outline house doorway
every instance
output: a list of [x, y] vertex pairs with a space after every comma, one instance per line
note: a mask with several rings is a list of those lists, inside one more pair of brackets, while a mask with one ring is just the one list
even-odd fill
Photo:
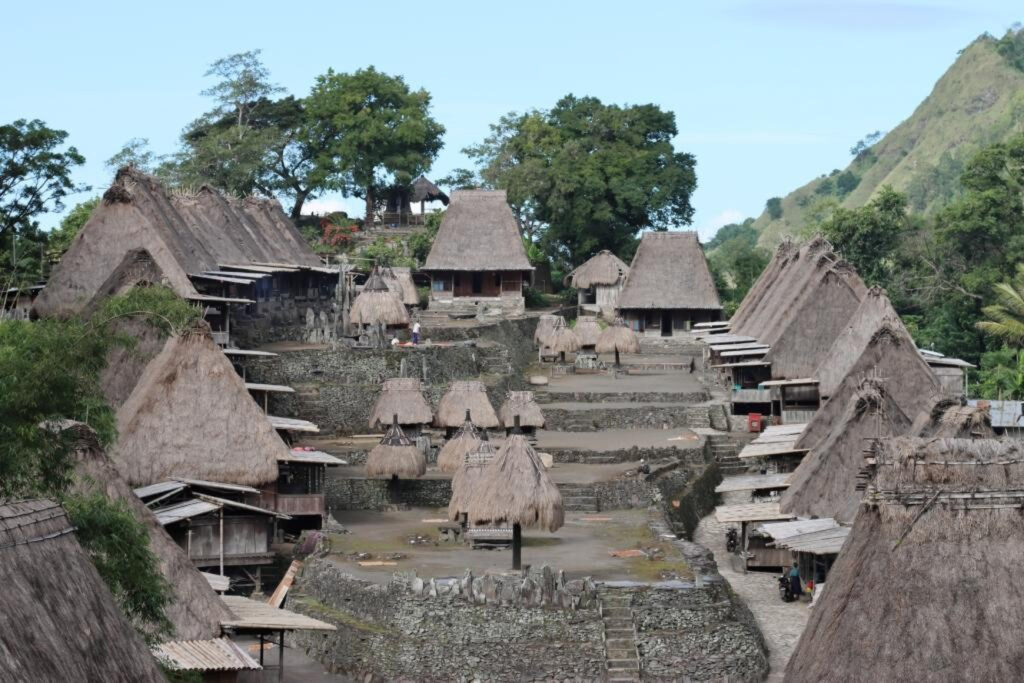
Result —
[[672, 315], [671, 311], [663, 310], [661, 313], [661, 336], [666, 337], [671, 337], [673, 333], [672, 326]]
[[471, 285], [473, 294], [477, 295], [482, 293], [483, 273], [478, 272], [474, 272], [472, 275], [472, 280]]

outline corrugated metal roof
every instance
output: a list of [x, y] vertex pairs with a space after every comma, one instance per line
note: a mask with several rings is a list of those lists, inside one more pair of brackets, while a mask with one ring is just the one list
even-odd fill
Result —
[[276, 517], [283, 519], [292, 519], [289, 515], [247, 504], [235, 501], [202, 494], [195, 494], [199, 499], [219, 507], [228, 507], [245, 510]]
[[181, 482], [174, 480], [168, 480], [170, 481], [160, 482], [134, 489], [135, 495], [141, 499], [153, 497], [172, 492], [179, 491], [185, 488]]
[[200, 572], [210, 585], [213, 590], [220, 592], [224, 592], [230, 589], [230, 577], [204, 572]]
[[324, 464], [330, 466], [348, 465], [347, 461], [341, 459], [327, 453], [320, 451], [309, 451], [292, 449], [287, 456], [278, 457], [278, 462], [292, 462], [318, 464]]
[[796, 552], [803, 552], [817, 555], [828, 554], [837, 554], [841, 549], [851, 531], [851, 527], [838, 527], [797, 535], [775, 543], [776, 547], [787, 548]]
[[267, 415], [268, 420], [275, 429], [294, 431], [318, 433], [320, 429], [315, 424], [304, 420]]
[[225, 348], [223, 351], [226, 355], [241, 356], [268, 357], [276, 357], [278, 354], [272, 352], [256, 350], [238, 349]]
[[1024, 402], [1019, 401], [1003, 400], [969, 399], [968, 404], [973, 407], [988, 408], [992, 426], [998, 428], [1024, 428]]
[[803, 534], [836, 528], [840, 525], [832, 518], [820, 518], [818, 519], [799, 519], [794, 521], [764, 524], [758, 527], [759, 531], [771, 537], [776, 541], [780, 541]]
[[779, 503], [775, 502], [755, 503], [732, 505], [724, 505], [716, 508], [715, 513], [717, 521], [725, 523], [734, 522], [743, 522], [791, 519], [795, 516], [781, 511]]
[[295, 389], [289, 386], [283, 385], [246, 382], [246, 389], [252, 391], [258, 391], [282, 393], [295, 393]]
[[151, 649], [157, 658], [167, 663], [170, 668], [181, 671], [225, 671], [262, 670], [261, 666], [238, 645], [226, 638], [197, 641], [178, 641], [163, 643]]
[[180, 479], [179, 481], [193, 487], [228, 491], [242, 493], [260, 493], [259, 489], [254, 488], [249, 486], [219, 482], [215, 482], [203, 480], [189, 479]]
[[153, 511], [159, 522], [164, 526], [180, 521], [196, 517], [220, 509], [220, 505], [204, 500], [192, 499], [163, 508], [154, 509]]
[[742, 475], [725, 477], [715, 490], [716, 493], [740, 491], [750, 491], [777, 488], [788, 488], [789, 480], [793, 473], [784, 473], [782, 474], [770, 474]]
[[236, 619], [222, 621], [223, 627], [247, 630], [311, 630], [334, 631], [336, 627], [328, 623], [284, 609], [276, 608], [266, 603], [239, 596], [224, 595], [220, 598], [234, 615]]
[[759, 356], [764, 356], [770, 349], [766, 347], [762, 348], [756, 348], [724, 351], [720, 354], [722, 358], [744, 357]]

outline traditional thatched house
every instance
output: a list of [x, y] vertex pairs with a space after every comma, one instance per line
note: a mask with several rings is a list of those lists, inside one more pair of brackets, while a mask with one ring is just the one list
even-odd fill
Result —
[[54, 270], [33, 311], [40, 316], [67, 316], [81, 312], [92, 300], [121, 292], [140, 283], [165, 284], [183, 298], [199, 302], [209, 308], [211, 322], [227, 343], [232, 307], [241, 326], [273, 315], [275, 320], [291, 318], [297, 324], [305, 321], [307, 312], [331, 314], [338, 270], [325, 267], [275, 201], [255, 198], [235, 199], [205, 186], [194, 192], [169, 191], [154, 178], [132, 168], [123, 168]]
[[762, 301], [772, 289], [777, 279], [788, 263], [790, 258], [798, 249], [792, 242], [787, 240], [778, 246], [772, 258], [739, 305], [729, 321], [730, 332], [742, 328], [755, 311], [760, 310]]
[[620, 315], [632, 329], [642, 334], [667, 337], [692, 330], [693, 324], [719, 320], [722, 314], [721, 303], [696, 232], [645, 232], [642, 237], [619, 297], [617, 309]]
[[447, 437], [451, 437], [456, 429], [462, 426], [466, 412], [470, 412], [473, 424], [482, 429], [491, 429], [501, 426], [498, 418], [489, 400], [483, 383], [479, 381], [454, 381], [440, 400], [435, 418], [435, 426], [445, 428]]
[[506, 434], [510, 434], [514, 429], [518, 418], [519, 429], [529, 437], [535, 436], [536, 430], [545, 428], [545, 421], [542, 411], [535, 398], [534, 391], [510, 391], [500, 408], [499, 415], [502, 424], [506, 430]]
[[0, 679], [14, 683], [35, 683], [43, 681], [137, 681], [159, 683], [165, 679], [150, 651], [120, 610], [114, 597], [75, 538], [75, 529], [60, 506], [48, 500], [25, 500], [0, 503], [0, 583], [4, 588], [0, 618]]
[[398, 415], [398, 422], [405, 434], [413, 439], [417, 438], [425, 427], [433, 421], [433, 413], [423, 394], [423, 385], [421, 380], [413, 378], [392, 378], [384, 381], [382, 390], [371, 411], [369, 422], [369, 429], [383, 429], [391, 423], [394, 415]]
[[456, 310], [467, 305], [497, 307], [507, 314], [521, 314], [526, 309], [522, 291], [534, 269], [529, 263], [517, 220], [508, 204], [505, 190], [458, 190], [453, 193], [450, 206], [445, 213], [430, 252], [422, 269], [431, 276], [431, 310]]
[[379, 444], [370, 451], [366, 463], [366, 473], [368, 477], [398, 479], [417, 478], [426, 472], [426, 462], [423, 453], [409, 438], [404, 435], [397, 421], [397, 416], [394, 415], [392, 423]]
[[618, 298], [630, 268], [619, 258], [607, 250], [603, 250], [566, 275], [564, 283], [578, 290], [578, 311], [580, 315], [586, 313], [599, 315], [609, 319], [613, 318], [618, 305]]
[[[384, 202], [385, 206], [382, 218], [383, 228], [399, 228], [410, 226], [422, 225], [426, 214], [426, 204], [438, 201], [447, 206], [449, 202], [448, 196], [435, 184], [424, 176], [420, 175], [411, 184], [396, 184], [388, 188]], [[419, 204], [418, 214], [413, 208], [415, 204]]]
[[600, 337], [602, 330], [601, 326], [596, 318], [588, 316], [577, 318], [573, 331], [576, 336], [581, 349], [586, 350], [593, 351]]
[[463, 424], [439, 451], [437, 459], [438, 468], [443, 472], [454, 473], [464, 464], [465, 458], [468, 453], [477, 449], [482, 440], [486, 439], [486, 430], [480, 430], [473, 424], [470, 411], [467, 409], [466, 418]]
[[879, 441], [871, 454], [871, 478], [853, 528], [787, 666], [786, 681], [1011, 681], [1024, 679], [1024, 643], [1019, 636], [1023, 621], [1018, 607], [1024, 596], [1019, 576], [1024, 557], [1024, 529], [1020, 522], [1024, 476], [1024, 453], [1019, 442], [988, 439], [924, 439], [906, 437]]
[[537, 527], [553, 532], [564, 524], [564, 514], [561, 495], [557, 487], [550, 479], [540, 458], [523, 435], [517, 429], [513, 429], [471, 493], [467, 511], [469, 522], [475, 525], [512, 525], [513, 569], [521, 569], [521, 527]]
[[399, 294], [391, 290], [379, 268], [374, 268], [358, 296], [354, 300], [350, 313], [351, 323], [365, 329], [408, 327], [410, 320], [409, 314]]

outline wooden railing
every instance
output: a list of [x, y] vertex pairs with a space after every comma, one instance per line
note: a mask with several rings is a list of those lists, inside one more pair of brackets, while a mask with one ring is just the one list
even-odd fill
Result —
[[771, 393], [769, 389], [753, 389], [733, 389], [730, 400], [734, 403], [766, 403], [771, 402]]

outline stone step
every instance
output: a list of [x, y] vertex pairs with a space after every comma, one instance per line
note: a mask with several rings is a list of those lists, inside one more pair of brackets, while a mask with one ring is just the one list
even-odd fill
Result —
[[634, 623], [631, 617], [625, 618], [609, 618], [607, 616], [604, 620], [605, 624], [606, 634], [613, 631], [620, 632], [627, 629], [632, 636]]
[[627, 606], [610, 606], [602, 605], [601, 615], [606, 619], [614, 619], [619, 618], [632, 620], [632, 610]]
[[606, 668], [610, 671], [618, 669], [621, 670], [626, 670], [639, 671], [639, 662], [634, 656], [633, 658], [615, 659], [606, 659]]
[[635, 659], [636, 655], [635, 649], [632, 645], [628, 647], [618, 648], [613, 649], [606, 647], [605, 651], [607, 660], [619, 661], [624, 660]]
[[606, 638], [605, 643], [606, 648], [610, 650], [613, 649], [617, 650], [622, 649], [633, 650], [635, 646], [634, 641], [632, 637], [627, 638], [623, 637], [624, 638]]
[[606, 640], [622, 640], [627, 639], [632, 641], [634, 634], [632, 626], [625, 628], [610, 628], [606, 625], [604, 633]]

